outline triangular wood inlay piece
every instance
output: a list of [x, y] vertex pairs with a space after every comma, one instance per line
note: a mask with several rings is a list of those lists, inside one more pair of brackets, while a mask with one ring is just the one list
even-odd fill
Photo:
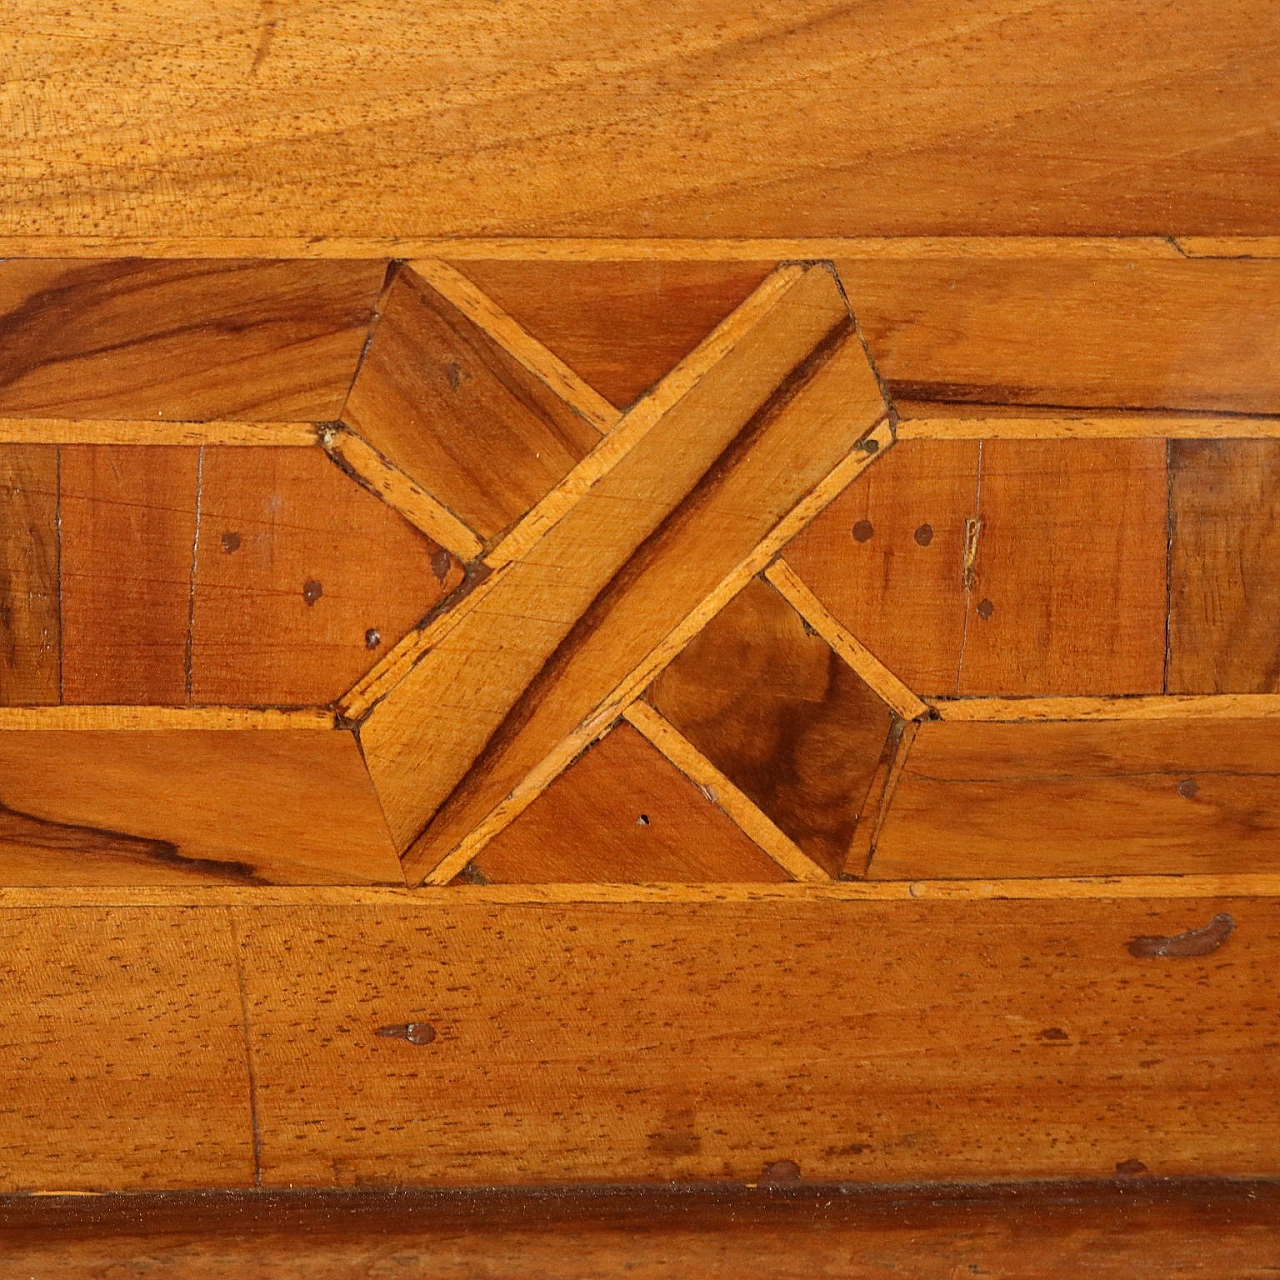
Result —
[[500, 306], [593, 387], [620, 408], [629, 405], [677, 364], [759, 285], [773, 267], [768, 263], [642, 261], [618, 262], [467, 262], [455, 264]]
[[790, 880], [788, 874], [748, 839], [716, 805], [629, 725], [623, 724], [591, 748], [473, 860], [472, 869], [489, 882], [774, 882]]

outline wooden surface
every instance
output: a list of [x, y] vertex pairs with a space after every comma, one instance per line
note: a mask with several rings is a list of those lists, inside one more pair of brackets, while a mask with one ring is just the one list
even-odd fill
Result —
[[1274, 14], [1254, 0], [1146, 11], [1113, 0], [1096, 6], [979, 0], [961, 10], [886, 3], [874, 20], [806, 0], [784, 17], [722, 2], [655, 23], [649, 5], [577, 5], [534, 17], [395, 3], [264, 11], [257, 0], [236, 0], [210, 24], [206, 9], [175, 0], [156, 13], [93, 1], [55, 27], [33, 0], [10, 10], [6, 101], [14, 123], [1, 151], [8, 176], [1, 229], [11, 234], [173, 239], [181, 236], [638, 235], [646, 236], [1035, 234], [1275, 235]]
[[58, 450], [50, 446], [0, 445], [0, 706], [59, 702], [61, 695], [61, 629], [58, 512]]
[[1099, 723], [924, 723], [908, 757], [871, 864], [870, 875], [888, 878], [1021, 876], [1190, 872], [1274, 869], [1277, 803], [1280, 799], [1280, 731], [1275, 720], [1188, 719]]
[[230, 883], [403, 883], [394, 849], [352, 734], [339, 732], [224, 730], [36, 730], [0, 733], [0, 883], [38, 885]]
[[[719, 904], [500, 909], [459, 900], [426, 916], [412, 908], [262, 908], [238, 917], [248, 995], [264, 1185], [557, 1183], [705, 1178], [758, 1181], [771, 1164], [793, 1162], [803, 1178], [884, 1181], [1115, 1175], [1139, 1162], [1151, 1175], [1275, 1173], [1277, 1089], [1272, 979], [1280, 911], [1273, 902], [1223, 899], [1172, 902], [958, 902]], [[1211, 956], [1139, 960], [1127, 950], [1133, 936], [1183, 933], [1226, 911], [1235, 919], [1233, 935]], [[428, 1022], [436, 1038], [420, 1045], [375, 1034], [380, 1026]]]
[[410, 268], [401, 269], [387, 298], [342, 416], [356, 431], [482, 538], [489, 539], [519, 518], [575, 465], [599, 439], [599, 428], [582, 416], [468, 316]]
[[329, 419], [337, 416], [353, 376], [384, 273], [379, 262], [89, 262], [10, 260], [0, 266], [0, 330], [5, 337], [0, 365], [0, 415], [69, 418], [248, 419]]
[[789, 879], [784, 870], [765, 854], [703, 792], [625, 723], [591, 748], [474, 858], [463, 878], [493, 882], [775, 882]]
[[1207, 1275], [1265, 1276], [1280, 1245], [1274, 1182], [1157, 1181], [1128, 1178], [1107, 1183], [1050, 1183], [1011, 1188], [864, 1188], [773, 1184], [756, 1187], [722, 1186], [450, 1192], [393, 1190], [162, 1194], [0, 1200], [0, 1245], [15, 1273], [95, 1280], [104, 1275], [171, 1280], [221, 1280], [250, 1271], [269, 1280], [337, 1280], [392, 1271], [406, 1280], [464, 1280], [493, 1271], [521, 1280], [606, 1280], [622, 1271], [645, 1280], [750, 1274], [789, 1279], [879, 1280], [888, 1273], [909, 1280], [969, 1274], [1022, 1280], [1029, 1266], [1048, 1280], [1189, 1280]]
[[655, 707], [742, 790], [811, 857], [833, 875], [842, 871], [861, 806], [885, 745], [891, 721], [890, 710], [820, 637], [808, 633], [800, 616], [769, 586], [757, 580], [733, 600], [661, 675], [647, 696]]

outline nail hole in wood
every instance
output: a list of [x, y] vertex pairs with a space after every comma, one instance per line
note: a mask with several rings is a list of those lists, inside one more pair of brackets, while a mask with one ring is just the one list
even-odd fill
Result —
[[872, 538], [874, 531], [872, 524], [866, 520], [860, 520], [852, 527], [852, 535], [855, 540], [860, 543], [864, 543]]

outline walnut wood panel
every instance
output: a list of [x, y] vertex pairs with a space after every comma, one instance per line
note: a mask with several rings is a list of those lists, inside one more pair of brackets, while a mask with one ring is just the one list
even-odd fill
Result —
[[364, 438], [483, 538], [490, 538], [520, 517], [599, 441], [599, 431], [464, 314], [408, 267], [401, 270], [387, 298], [343, 416]]
[[1274, 720], [1185, 720], [1072, 723], [927, 723], [921, 726], [895, 793], [869, 870], [878, 878], [1108, 875], [1268, 871], [1280, 869], [1280, 723]]
[[[362, 728], [361, 740], [396, 839], [405, 848], [460, 781], [527, 687], [597, 596], [644, 541], [681, 502], [782, 381], [847, 314], [831, 277], [823, 269], [779, 271], [735, 314], [732, 325], [675, 381], [669, 380], [636, 407], [600, 448], [619, 454], [525, 556], [500, 569], [501, 579], [483, 585], [473, 608], [384, 697]], [[599, 672], [611, 684], [625, 673]], [[591, 706], [576, 713], [571, 729]]]
[[178, 447], [66, 446], [61, 448], [61, 559], [63, 651], [63, 699], [69, 703], [186, 703], [191, 692], [188, 643], [198, 498], [199, 450]]
[[1280, 553], [1280, 441], [1174, 441], [1170, 446], [1171, 555], [1168, 690], [1172, 693], [1280, 693], [1280, 589], [1274, 568]]
[[623, 723], [592, 747], [471, 862], [468, 876], [492, 882], [774, 882], [790, 880], [786, 872], [760, 849], [708, 797], [631, 727]]
[[[784, 903], [496, 908], [460, 899], [427, 917], [413, 908], [263, 909], [239, 913], [253, 1041], [264, 1185], [327, 1186], [370, 1183], [465, 1185], [714, 1178], [759, 1181], [770, 1169], [813, 1180], [894, 1181], [1110, 1176], [1139, 1167], [1158, 1175], [1275, 1173], [1280, 1116], [1273, 984], [1280, 904], [1235, 898], [1169, 902]], [[1141, 960], [1128, 951], [1132, 937], [1181, 934], [1223, 912], [1232, 914], [1235, 932], [1211, 956]], [[418, 1044], [378, 1030], [418, 1022]], [[316, 973], [325, 973], [326, 995], [316, 1000]]]
[[786, 549], [787, 562], [842, 624], [918, 694], [955, 691], [964, 632], [966, 523], [976, 512], [979, 447], [977, 442], [901, 442], [849, 487]]
[[58, 534], [58, 449], [39, 445], [0, 445], [0, 705], [55, 704], [60, 700], [61, 650], [60, 572]]
[[[279, 12], [238, 0], [215, 29], [194, 0], [169, 0], [157, 19], [93, 0], [53, 28], [37, 0], [15, 3], [6, 97], [14, 124], [0, 152], [8, 178], [0, 228], [9, 233], [113, 237], [443, 235], [691, 236], [969, 233], [1275, 235], [1276, 107], [1271, 10], [1259, 0], [1193, 3], [1151, 11], [1113, 1], [1092, 6], [980, 0], [960, 10], [890, 0], [867, 15], [803, 0], [779, 23], [775, 14], [716, 2], [654, 25], [652, 6], [635, 2], [498, 16], [404, 1]], [[572, 82], [546, 72], [568, 67]]]
[[1018, 1280], [1030, 1271], [1046, 1280], [1197, 1280], [1204, 1275], [1265, 1277], [1280, 1246], [1280, 1196], [1273, 1181], [1159, 1180], [1129, 1176], [1107, 1182], [1067, 1182], [1009, 1187], [836, 1188], [803, 1184], [658, 1188], [565, 1187], [556, 1192], [501, 1189], [457, 1192], [419, 1189], [289, 1192], [208, 1191], [84, 1197], [12, 1197], [0, 1202], [0, 1245], [15, 1275], [55, 1275], [62, 1279], [222, 1280], [249, 1272], [266, 1280], [343, 1280], [393, 1269], [404, 1280], [470, 1280], [500, 1268], [504, 1275], [550, 1280], [670, 1279], [676, 1257], [680, 1276], [767, 1275], [772, 1280], [881, 1280], [888, 1259], [898, 1280], [929, 1280], [966, 1274]]
[[337, 699], [445, 595], [462, 581], [462, 568], [455, 559], [404, 521], [395, 511], [346, 477], [320, 450], [206, 448], [203, 455], [200, 546], [195, 570], [191, 656], [193, 700], [197, 703], [314, 705]]
[[855, 825], [893, 722], [889, 709], [771, 587], [758, 580], [737, 596], [668, 667], [649, 691], [648, 700], [815, 861], [835, 876], [843, 870]]
[[0, 911], [0, 1006], [4, 1026], [0, 1056], [6, 1087], [0, 1107], [0, 1186], [9, 1191], [74, 1190], [247, 1186], [253, 1179], [254, 1163], [249, 1087], [235, 955], [225, 911], [81, 908]]
[[336, 418], [355, 371], [385, 270], [379, 262], [201, 261], [60, 261], [11, 259], [0, 265], [0, 416], [275, 420]]
[[459, 269], [616, 406], [626, 407], [665, 375], [761, 283], [771, 268], [769, 263], [631, 261], [627, 262], [540, 262], [466, 261]]
[[1000, 441], [983, 443], [973, 588], [968, 593], [959, 693], [1136, 694], [1162, 691], [1165, 645], [1167, 532], [1167, 485], [1164, 441]]
[[172, 731], [32, 730], [0, 733], [0, 883], [35, 885], [108, 885], [403, 882], [396, 855], [353, 737], [349, 733], [284, 730], [176, 730]]
[[839, 268], [858, 321], [892, 393], [904, 399], [1139, 409], [1198, 409], [1266, 413], [1280, 412], [1280, 379], [1268, 354], [1280, 340], [1280, 262], [1227, 260], [1054, 262], [1046, 259], [980, 263], [957, 260], [839, 263]]

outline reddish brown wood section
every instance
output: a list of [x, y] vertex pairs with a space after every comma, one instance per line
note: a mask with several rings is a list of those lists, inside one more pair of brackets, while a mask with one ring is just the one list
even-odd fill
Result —
[[382, 262], [14, 260], [0, 266], [0, 415], [73, 418], [281, 420], [337, 417], [355, 371], [384, 274]]
[[761, 283], [772, 268], [772, 263], [676, 262], [500, 262], [466, 261], [457, 265], [494, 300], [615, 405], [625, 408], [653, 385], [702, 340]]
[[495, 882], [774, 882], [790, 880], [786, 872], [762, 852], [707, 796], [628, 725], [623, 724], [590, 749], [474, 860], [464, 878]]

